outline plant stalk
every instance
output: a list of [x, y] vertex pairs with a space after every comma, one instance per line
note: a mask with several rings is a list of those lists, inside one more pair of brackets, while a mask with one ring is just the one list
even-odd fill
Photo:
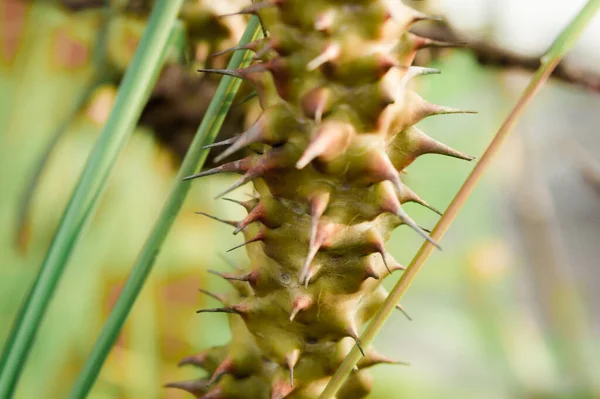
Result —
[[[223, 77], [200, 125], [180, 168], [173, 187], [159, 217], [138, 258], [115, 305], [112, 310], [89, 357], [79, 375], [69, 396], [70, 399], [84, 399], [91, 389], [131, 310], [152, 268], [162, 245], [182, 206], [191, 186], [189, 181], [183, 181], [184, 177], [197, 173], [203, 166], [209, 151], [202, 148], [214, 141], [230, 108], [241, 83], [240, 79], [227, 76]], [[240, 45], [246, 44], [261, 37], [260, 24], [257, 17], [252, 17], [240, 41]], [[227, 69], [236, 69], [250, 64], [253, 55], [248, 51], [237, 51], [233, 56]]]
[[0, 398], [6, 399], [12, 397], [37, 332], [71, 255], [80, 237], [96, 206], [117, 158], [131, 134], [159, 74], [170, 34], [183, 0], [159, 0], [154, 7], [146, 29], [124, 78], [108, 120], [88, 159], [77, 185], [65, 210], [56, 233], [33, 285], [19, 312], [5, 346], [0, 363]]
[[[431, 238], [439, 242], [449, 227], [498, 152], [503, 142], [513, 129], [529, 104], [548, 79], [565, 54], [572, 48], [578, 38], [600, 7], [600, 0], [590, 0], [579, 13], [561, 33], [546, 53], [541, 59], [541, 65], [522, 94], [516, 105], [507, 118], [480, 159], [431, 233]], [[359, 339], [363, 347], [367, 347], [372, 341], [414, 280], [428, 257], [433, 251], [435, 247], [429, 242], [425, 241], [383, 304], [365, 330]], [[320, 399], [333, 398], [362, 356], [358, 347], [354, 346], [334, 375], [321, 395]]]

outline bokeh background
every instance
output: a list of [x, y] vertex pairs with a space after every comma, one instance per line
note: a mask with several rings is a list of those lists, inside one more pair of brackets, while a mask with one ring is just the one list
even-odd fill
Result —
[[[371, 398], [491, 398], [600, 398], [600, 111], [600, 21], [596, 18], [562, 68], [562, 77], [549, 81], [443, 240], [444, 252], [435, 252], [402, 302], [413, 320], [407, 320], [400, 312], [389, 320], [375, 343], [389, 357], [408, 362], [410, 366], [380, 366], [373, 370], [376, 386]], [[0, 344], [5, 340], [22, 299], [35, 276], [89, 152], [109, 114], [119, 82], [146, 24], [147, 1], [113, 0], [109, 10], [94, 0], [0, 0]], [[118, 162], [97, 211], [68, 266], [67, 271], [39, 333], [16, 397], [64, 398], [86, 358], [169, 191], [181, 159], [218, 83], [218, 77], [194, 73], [199, 66], [224, 66], [228, 59], [208, 56], [235, 44], [245, 26], [243, 17], [215, 18], [246, 3], [242, 0], [188, 1], [181, 15], [182, 33], [175, 38], [164, 69], [133, 137]], [[162, 388], [166, 382], [196, 377], [199, 371], [176, 366], [180, 358], [230, 339], [225, 315], [195, 315], [196, 309], [216, 304], [198, 292], [200, 287], [222, 292], [229, 287], [207, 270], [228, 271], [231, 264], [245, 264], [243, 249], [223, 256], [226, 250], [239, 242], [229, 228], [193, 213], [198, 210], [233, 220], [243, 214], [234, 204], [211, 199], [232, 182], [232, 177], [209, 177], [194, 186], [90, 398], [186, 398], [188, 394]], [[438, 116], [421, 123], [422, 128], [437, 139], [471, 155], [479, 157], [527, 82], [536, 59], [583, 4], [584, 0], [429, 0], [406, 2], [446, 18], [447, 23], [423, 25], [416, 28], [438, 38], [467, 42], [464, 48], [423, 52], [417, 62], [442, 68], [443, 74], [418, 80], [418, 91], [431, 102], [480, 111], [476, 116]], [[474, 164], [441, 157], [422, 157], [409, 168], [406, 183], [436, 207], [445, 209]], [[417, 236], [400, 228], [387, 246], [398, 260], [407, 265], [421, 243]], [[221, 138], [230, 137], [256, 118], [256, 110], [248, 103], [236, 106], [221, 131]], [[438, 216], [416, 206], [406, 205], [419, 224], [433, 228]], [[233, 195], [242, 200], [248, 188], [239, 190]], [[240, 99], [250, 90], [243, 87]]]

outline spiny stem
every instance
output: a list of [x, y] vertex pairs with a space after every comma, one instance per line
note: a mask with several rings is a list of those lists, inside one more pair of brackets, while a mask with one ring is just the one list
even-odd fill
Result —
[[[458, 192], [448, 208], [433, 230], [430, 237], [434, 240], [439, 241], [448, 229], [462, 207], [498, 152], [503, 142], [515, 126], [529, 104], [548, 79], [564, 55], [571, 49], [582, 32], [592, 18], [600, 8], [600, 0], [589, 0], [580, 12], [559, 36], [541, 60], [541, 65], [522, 94], [514, 109], [510, 113], [481, 158]], [[361, 345], [368, 346], [391, 314], [421, 269], [425, 261], [435, 248], [430, 242], [425, 241], [373, 319], [369, 324], [360, 338]], [[318, 399], [328, 399], [334, 396], [351, 372], [361, 357], [360, 349], [355, 346], [338, 369]]]

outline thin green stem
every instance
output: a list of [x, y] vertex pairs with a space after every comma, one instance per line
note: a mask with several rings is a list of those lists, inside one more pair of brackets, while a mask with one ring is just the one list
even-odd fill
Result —
[[[562, 58], [573, 46], [580, 35], [591, 19], [600, 8], [600, 0], [590, 0], [580, 12], [558, 37], [542, 59], [542, 64], [534, 75], [515, 106], [497, 133], [481, 158], [458, 192], [448, 208], [432, 231], [431, 236], [434, 240], [439, 242], [449, 227], [498, 152], [503, 142], [515, 126], [529, 104], [547, 80]], [[360, 337], [360, 341], [364, 348], [370, 344], [409, 287], [421, 269], [425, 261], [434, 250], [434, 246], [426, 240], [421, 247], [392, 291]], [[334, 396], [360, 359], [361, 355], [360, 350], [355, 346], [338, 369], [319, 398], [328, 399]]]
[[[132, 308], [151, 270], [162, 245], [191, 187], [189, 181], [183, 181], [184, 177], [197, 173], [202, 167], [207, 157], [209, 151], [201, 148], [213, 142], [230, 108], [241, 83], [240, 79], [227, 76], [222, 79], [211, 103], [184, 159], [173, 187], [159, 217], [136, 262], [115, 305], [110, 314], [93, 349], [82, 370], [70, 394], [69, 399], [80, 399], [86, 397], [92, 387]], [[262, 35], [258, 18], [252, 17], [240, 42], [241, 46], [257, 39]], [[248, 66], [253, 56], [247, 51], [239, 51], [234, 54], [227, 68], [233, 69]]]
[[34, 283], [15, 321], [0, 361], [0, 398], [8, 398], [12, 397], [36, 334], [64, 271], [66, 265], [86, 224], [91, 216], [119, 154], [130, 136], [140, 115], [159, 73], [172, 28], [183, 0], [158, 0], [154, 8], [147, 27], [124, 78], [108, 121], [103, 130], [88, 159], [85, 167], [63, 215], [59, 226]]

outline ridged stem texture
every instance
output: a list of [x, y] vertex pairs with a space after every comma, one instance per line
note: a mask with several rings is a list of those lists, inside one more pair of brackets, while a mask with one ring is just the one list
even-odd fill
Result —
[[13, 396], [16, 386], [37, 332], [67, 263], [86, 224], [89, 220], [105, 186], [111, 170], [135, 126], [160, 71], [172, 28], [183, 0], [158, 0], [132, 62], [125, 75], [109, 119], [91, 153], [77, 185], [67, 206], [55, 235], [35, 281], [17, 317], [5, 346], [0, 365], [0, 398], [9, 398]]
[[400, 173], [421, 155], [436, 154], [469, 161], [474, 159], [439, 142], [413, 126], [428, 116], [471, 112], [430, 103], [409, 88], [411, 79], [440, 72], [434, 69], [411, 66], [417, 51], [425, 47], [447, 47], [453, 45], [420, 37], [409, 32], [411, 25], [432, 18], [393, 0], [266, 0], [247, 7], [241, 13], [259, 15], [269, 33], [268, 37], [243, 47], [254, 51], [256, 62], [245, 68], [202, 71], [243, 78], [255, 87], [262, 114], [248, 130], [217, 145], [230, 145], [215, 161], [219, 162], [244, 151], [247, 155], [186, 178], [191, 179], [221, 173], [235, 173], [242, 176], [218, 198], [252, 181], [255, 193], [249, 200], [228, 199], [247, 210], [245, 219], [234, 221], [203, 214], [233, 227], [235, 234], [242, 232], [251, 266], [229, 273], [214, 273], [232, 283], [234, 290], [227, 295], [204, 292], [223, 303], [223, 307], [203, 309], [198, 313], [226, 313], [230, 319], [232, 342], [186, 358], [181, 363], [198, 366], [209, 372], [210, 378], [168, 384], [205, 399], [244, 398], [317, 398], [355, 343], [364, 357], [337, 395], [338, 399], [364, 398], [371, 390], [372, 380], [366, 369], [380, 363], [397, 363], [360, 341], [358, 332], [389, 296], [381, 283], [387, 276], [404, 269], [384, 247], [394, 228], [404, 226], [437, 245], [402, 208], [404, 203], [413, 202], [438, 212], [402, 182]]

